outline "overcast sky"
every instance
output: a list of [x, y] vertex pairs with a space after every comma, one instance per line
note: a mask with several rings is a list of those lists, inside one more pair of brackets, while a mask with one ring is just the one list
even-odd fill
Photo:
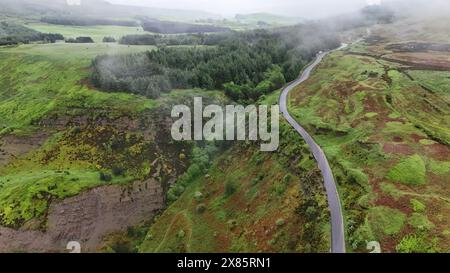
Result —
[[357, 10], [368, 3], [379, 2], [379, 0], [106, 0], [113, 3], [157, 7], [182, 9], [201, 10], [206, 11], [221, 15], [228, 16], [238, 13], [270, 12], [271, 13], [280, 14], [298, 17], [311, 18], [317, 18]]

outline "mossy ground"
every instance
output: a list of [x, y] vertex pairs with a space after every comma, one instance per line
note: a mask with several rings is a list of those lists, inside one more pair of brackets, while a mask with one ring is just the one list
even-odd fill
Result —
[[[398, 63], [386, 61], [376, 57], [375, 53], [382, 54], [384, 44], [371, 45], [360, 43], [343, 52], [336, 52], [327, 57], [313, 74], [310, 79], [291, 93], [290, 109], [299, 123], [305, 126], [324, 149], [332, 165], [343, 201], [349, 247], [349, 251], [365, 251], [365, 241], [379, 240], [384, 251], [397, 251], [396, 245], [406, 236], [420, 232], [428, 242], [435, 241], [436, 249], [443, 251], [450, 249], [448, 236], [444, 234], [450, 223], [446, 216], [450, 212], [448, 183], [450, 176], [448, 165], [450, 161], [450, 117], [448, 95], [449, 86], [446, 72], [441, 71], [423, 70], [419, 67], [409, 70]], [[413, 199], [424, 204], [425, 208], [420, 216], [413, 213], [409, 202]], [[360, 55], [368, 52], [375, 57]]]

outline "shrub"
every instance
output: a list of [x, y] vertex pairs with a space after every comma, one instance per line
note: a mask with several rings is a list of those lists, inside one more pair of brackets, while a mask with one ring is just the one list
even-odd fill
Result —
[[254, 155], [253, 158], [254, 160], [257, 165], [261, 165], [264, 161], [264, 159], [261, 153], [258, 153]]
[[283, 178], [283, 183], [288, 184], [289, 184], [292, 179], [292, 175], [290, 174], [286, 174]]
[[124, 169], [122, 167], [118, 166], [113, 166], [112, 169], [112, 174], [115, 176], [120, 176], [124, 174]]
[[425, 211], [426, 207], [424, 204], [419, 201], [415, 199], [411, 199], [410, 201], [412, 208], [414, 212], [421, 212]]
[[204, 213], [206, 210], [206, 205], [204, 204], [199, 204], [196, 208], [196, 212], [200, 214]]
[[226, 181], [225, 188], [225, 197], [228, 197], [232, 195], [236, 192], [237, 188], [234, 182], [228, 181], [227, 183]]
[[419, 230], [430, 230], [434, 228], [436, 226], [430, 221], [429, 221], [428, 217], [419, 213], [413, 213], [413, 215], [409, 218], [408, 223], [413, 227]]
[[348, 179], [349, 183], [354, 183], [358, 184], [362, 186], [366, 185], [368, 182], [368, 177], [365, 173], [360, 170], [356, 169], [350, 169], [348, 172]]
[[106, 182], [110, 182], [112, 180], [112, 176], [109, 174], [102, 172], [99, 173], [100, 176], [100, 180]]
[[285, 225], [285, 220], [281, 218], [276, 221], [276, 225], [277, 227], [281, 227]]
[[258, 178], [253, 178], [251, 181], [251, 185], [253, 186], [257, 185], [260, 181]]
[[386, 207], [381, 206], [379, 207], [375, 207], [370, 210], [368, 216], [371, 228], [378, 238], [382, 238], [387, 235], [389, 236], [394, 235], [400, 232], [403, 227], [406, 220], [406, 215], [398, 210]]
[[387, 177], [388, 179], [405, 184], [416, 185], [421, 185], [426, 183], [426, 170], [425, 163], [422, 158], [418, 155], [414, 155], [405, 159], [404, 159], [393, 168], [389, 173]]
[[286, 190], [286, 184], [281, 182], [282, 183], [278, 182], [274, 184], [272, 190], [273, 191], [279, 196], [283, 195]]
[[437, 252], [436, 245], [435, 247], [436, 242], [430, 242], [426, 240], [423, 236], [418, 236], [414, 234], [410, 235], [408, 235], [403, 238], [396, 247], [397, 252], [404, 253], [432, 253]]

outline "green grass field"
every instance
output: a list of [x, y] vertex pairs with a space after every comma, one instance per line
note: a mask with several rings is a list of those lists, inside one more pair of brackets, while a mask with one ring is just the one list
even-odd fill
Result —
[[142, 27], [135, 27], [113, 26], [74, 26], [54, 25], [42, 23], [29, 23], [25, 25], [30, 28], [38, 31], [44, 33], [58, 33], [63, 35], [66, 39], [70, 38], [74, 38], [82, 36], [88, 36], [92, 38], [95, 42], [102, 42], [103, 38], [107, 36], [109, 37], [113, 37], [117, 40], [126, 35], [139, 34], [143, 34], [148, 33], [143, 30]]
[[114, 54], [136, 52], [154, 49], [153, 47], [141, 46], [123, 46], [115, 44], [72, 44], [59, 43], [55, 44], [39, 44], [23, 45], [11, 48], [7, 47], [0, 48], [0, 83], [2, 87], [0, 94], [2, 101], [0, 105], [0, 113], [4, 118], [0, 123], [2, 132], [23, 131], [28, 131], [33, 122], [38, 120], [55, 111], [68, 111], [72, 108], [95, 108], [139, 111], [151, 107], [155, 104], [150, 100], [137, 96], [125, 94], [110, 94], [98, 91], [83, 83], [89, 76], [89, 68], [92, 58], [100, 54]]

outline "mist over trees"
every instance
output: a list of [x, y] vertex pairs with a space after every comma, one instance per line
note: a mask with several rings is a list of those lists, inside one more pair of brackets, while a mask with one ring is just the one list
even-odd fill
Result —
[[363, 9], [362, 13], [365, 17], [366, 18], [374, 23], [385, 23], [383, 24], [391, 23], [394, 21], [395, 17], [395, 13], [390, 9], [384, 6], [378, 5], [371, 5], [373, 6], [368, 6]]
[[126, 20], [106, 19], [102, 18], [82, 17], [76, 17], [70, 16], [72, 17], [54, 16], [46, 16], [41, 18], [41, 22], [52, 24], [60, 25], [83, 26], [107, 25], [123, 26], [131, 27], [138, 26], [140, 25], [136, 21]]
[[[261, 96], [279, 88], [287, 81], [295, 79], [300, 71], [319, 51], [336, 47], [340, 44], [338, 38], [331, 32], [315, 24], [304, 28], [295, 27], [272, 30], [262, 30], [215, 35], [208, 35], [210, 43], [218, 43], [213, 47], [161, 47], [155, 51], [138, 54], [115, 56], [99, 56], [92, 63], [93, 71], [92, 78], [93, 84], [104, 90], [114, 92], [129, 92], [155, 98], [159, 96], [161, 92], [167, 92], [174, 88], [181, 89], [185, 88], [225, 89], [227, 95], [238, 101], [255, 101]], [[148, 42], [157, 42], [152, 40], [157, 38], [148, 36]], [[130, 41], [129, 37], [120, 42]]]
[[212, 25], [193, 24], [187, 23], [167, 21], [153, 20], [146, 20], [148, 21], [143, 21], [142, 26], [145, 31], [156, 33], [165, 34], [170, 34], [193, 33], [204, 33], [219, 32], [223, 32], [230, 31], [230, 29], [225, 27], [220, 27]]
[[169, 46], [184, 45], [217, 45], [229, 37], [229, 35], [225, 34], [205, 34], [199, 33], [200, 34], [164, 35], [145, 34], [137, 35], [127, 35], [122, 37], [119, 41], [120, 44], [133, 45], [150, 45], [161, 46], [165, 45]]
[[[196, 88], [224, 90], [229, 97], [237, 101], [246, 102], [253, 102], [262, 96], [282, 87], [285, 83], [294, 80], [305, 65], [313, 59], [318, 52], [338, 47], [340, 43], [335, 32], [382, 23], [390, 23], [395, 19], [394, 12], [385, 6], [370, 6], [353, 16], [340, 16], [294, 26], [272, 29], [208, 34], [204, 33], [179, 35], [128, 35], [119, 40], [120, 44], [137, 45], [154, 45], [159, 47], [157, 51], [125, 56], [100, 56], [93, 61], [93, 82], [100, 89], [115, 92], [130, 92], [154, 98], [174, 88]], [[169, 25], [165, 32], [176, 33], [181, 25]], [[178, 45], [189, 45], [193, 47], [171, 47]], [[147, 24], [146, 30], [155, 32]], [[153, 21], [153, 27], [162, 21]]]
[[2, 21], [4, 22], [0, 22], [0, 45], [12, 45], [22, 43], [27, 44], [32, 42], [36, 42], [38, 41], [48, 43], [53, 43], [59, 40], [64, 40], [63, 36], [59, 34], [46, 34], [42, 33], [12, 22]]

